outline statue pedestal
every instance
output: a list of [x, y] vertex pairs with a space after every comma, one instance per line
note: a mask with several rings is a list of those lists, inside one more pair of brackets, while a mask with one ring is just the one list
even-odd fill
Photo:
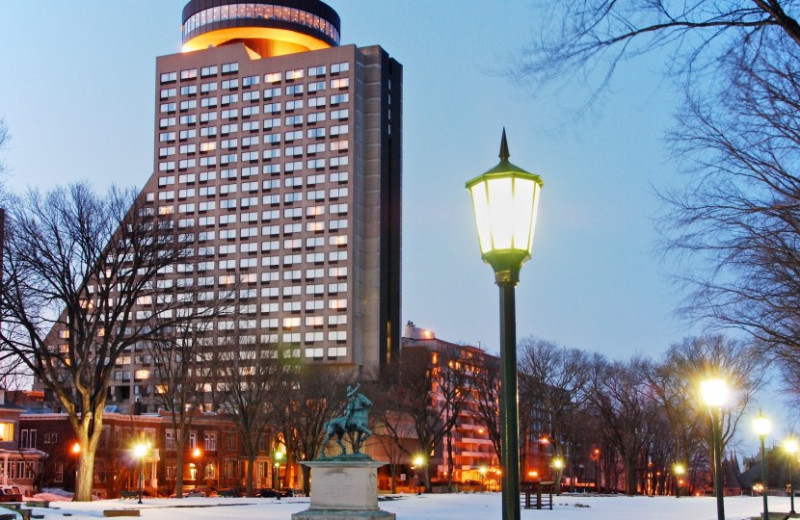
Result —
[[311, 469], [311, 504], [309, 509], [292, 515], [292, 520], [395, 520], [395, 514], [378, 509], [377, 490], [377, 468], [384, 464], [370, 460], [332, 460], [330, 461], [311, 461], [302, 463]]

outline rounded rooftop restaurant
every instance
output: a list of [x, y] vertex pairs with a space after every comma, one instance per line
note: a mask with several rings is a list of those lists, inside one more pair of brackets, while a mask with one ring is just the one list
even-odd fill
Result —
[[262, 57], [270, 57], [322, 49], [340, 45], [340, 17], [330, 6], [318, 0], [281, 0], [244, 2], [233, 0], [192, 0], [183, 8], [182, 23], [182, 51], [189, 52], [234, 43], [242, 43]]

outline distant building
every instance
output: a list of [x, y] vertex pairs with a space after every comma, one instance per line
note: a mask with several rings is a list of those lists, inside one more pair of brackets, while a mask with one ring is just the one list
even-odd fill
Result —
[[[258, 342], [286, 347], [292, 356], [315, 366], [344, 369], [362, 378], [376, 377], [379, 367], [391, 361], [400, 345], [402, 125], [402, 66], [378, 46], [339, 45], [340, 20], [336, 12], [320, 0], [191, 0], [184, 8], [182, 21], [183, 53], [157, 57], [155, 85], [154, 171], [141, 193], [142, 211], [160, 215], [174, 215], [174, 230], [197, 233], [199, 243], [192, 245], [193, 261], [162, 273], [155, 283], [173, 299], [191, 290], [199, 301], [230, 301], [236, 305], [236, 316], [216, 322], [215, 330], [237, 330], [239, 345]], [[107, 400], [126, 411], [158, 412], [158, 382], [146, 344], [119, 358]], [[140, 302], [134, 312], [145, 321], [158, 302]]]
[[47, 454], [41, 450], [37, 449], [38, 442], [37, 433], [24, 426], [20, 426], [20, 416], [24, 411], [23, 407], [6, 401], [6, 391], [0, 388], [0, 486], [16, 485], [27, 495], [32, 495], [35, 489], [40, 483], [40, 479], [42, 463]]

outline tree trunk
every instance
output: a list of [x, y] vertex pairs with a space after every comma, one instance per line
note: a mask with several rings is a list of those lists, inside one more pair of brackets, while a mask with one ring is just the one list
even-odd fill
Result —
[[177, 498], [183, 498], [183, 489], [184, 457], [183, 449], [182, 445], [179, 445], [177, 450], [176, 457], [176, 487], [175, 494]]
[[301, 465], [301, 467], [303, 478], [303, 491], [306, 496], [309, 496], [310, 490], [310, 474], [311, 468], [305, 465]]
[[247, 496], [254, 496], [254, 490], [253, 486], [254, 478], [254, 471], [255, 461], [256, 457], [254, 453], [248, 453], [247, 463], [248, 463], [247, 471], [246, 476], [246, 492]]

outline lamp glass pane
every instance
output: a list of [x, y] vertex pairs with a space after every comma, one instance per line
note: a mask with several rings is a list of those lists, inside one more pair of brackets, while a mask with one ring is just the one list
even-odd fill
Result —
[[513, 235], [514, 206], [513, 203], [513, 180], [509, 176], [487, 180], [489, 208], [492, 241], [493, 241], [492, 249], [501, 250], [511, 249], [512, 245]]
[[754, 422], [754, 428], [757, 435], [762, 436], [767, 435], [771, 430], [771, 421], [766, 417], [762, 415], [756, 418]]
[[700, 388], [703, 400], [707, 406], [712, 407], [710, 406], [718, 407], [723, 405], [727, 402], [728, 392], [727, 385], [723, 379], [711, 379], [701, 382]]
[[533, 208], [531, 214], [530, 227], [529, 234], [528, 251], [532, 253], [533, 242], [536, 226], [538, 211], [539, 197], [541, 188], [539, 184], [534, 182], [534, 193]]
[[470, 189], [473, 205], [474, 214], [477, 228], [481, 252], [485, 253], [491, 249], [491, 227], [486, 186], [486, 181], [474, 184]]
[[520, 250], [527, 250], [530, 243], [530, 226], [532, 221], [533, 199], [535, 192], [535, 183], [531, 180], [519, 178], [514, 178], [514, 185], [513, 201], [514, 213], [512, 225], [514, 234], [512, 248]]

